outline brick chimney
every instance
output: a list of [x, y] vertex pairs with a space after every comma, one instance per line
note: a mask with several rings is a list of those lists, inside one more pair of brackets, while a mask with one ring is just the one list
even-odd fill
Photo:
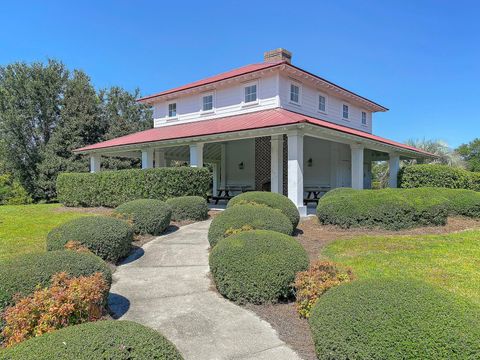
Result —
[[264, 52], [264, 62], [275, 62], [286, 61], [291, 64], [292, 53], [291, 52], [287, 50], [282, 48], [277, 49]]

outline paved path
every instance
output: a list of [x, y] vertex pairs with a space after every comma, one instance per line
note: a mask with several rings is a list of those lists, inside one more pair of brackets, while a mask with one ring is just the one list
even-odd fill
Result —
[[175, 232], [158, 238], [143, 246], [144, 255], [137, 259], [127, 259], [126, 263], [118, 267], [115, 273], [109, 304], [114, 314], [122, 318], [135, 321], [158, 330], [176, 345], [186, 360], [242, 359], [269, 360], [299, 360], [298, 355], [281, 341], [272, 327], [253, 313], [242, 308], [224, 299], [212, 290], [209, 278], [207, 233], [210, 220], [183, 227]]

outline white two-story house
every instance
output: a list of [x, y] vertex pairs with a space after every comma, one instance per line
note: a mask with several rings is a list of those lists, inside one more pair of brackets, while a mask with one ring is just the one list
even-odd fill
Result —
[[136, 156], [142, 158], [142, 169], [168, 166], [172, 160], [186, 161], [192, 166], [200, 167], [207, 163], [213, 166], [213, 193], [226, 189], [253, 189], [284, 193], [296, 204], [303, 215], [306, 211], [305, 197], [338, 187], [369, 188], [371, 184], [371, 161], [388, 160], [390, 165], [390, 186], [396, 187], [400, 158], [423, 158], [431, 155], [418, 149], [383, 138], [372, 134], [373, 113], [389, 109], [293, 65], [290, 52], [282, 48], [264, 53], [264, 62], [246, 66], [182, 86], [142, 98], [137, 101], [153, 106], [154, 128], [85, 147], [77, 151], [90, 155], [92, 172], [101, 170], [101, 156]]

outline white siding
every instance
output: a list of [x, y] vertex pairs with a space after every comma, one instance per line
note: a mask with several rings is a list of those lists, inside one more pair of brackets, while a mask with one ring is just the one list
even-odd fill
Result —
[[[323, 92], [294, 79], [281, 75], [280, 78], [280, 106], [286, 109], [324, 120], [370, 133], [372, 132], [372, 114], [368, 111], [345, 101], [331, 94]], [[290, 101], [290, 85], [292, 82], [296, 84], [300, 84], [300, 100], [298, 105]], [[318, 96], [322, 95], [326, 97], [326, 111], [322, 112], [318, 110], [319, 101]], [[349, 105], [349, 120], [343, 119], [343, 104]], [[362, 125], [361, 120], [361, 111], [365, 111], [367, 115], [367, 125]]]

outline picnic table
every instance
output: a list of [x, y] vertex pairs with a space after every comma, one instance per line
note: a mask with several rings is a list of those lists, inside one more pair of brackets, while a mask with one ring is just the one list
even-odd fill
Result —
[[247, 185], [228, 185], [222, 188], [218, 188], [216, 196], [211, 196], [209, 200], [214, 200], [216, 205], [217, 203], [218, 205], [219, 200], [224, 200], [228, 201], [236, 195], [234, 193], [238, 192], [243, 193], [249, 191], [251, 191], [251, 186]]
[[305, 189], [304, 189], [307, 194], [306, 198], [304, 198], [304, 204], [306, 205], [311, 202], [318, 203], [320, 196], [331, 190], [331, 186], [313, 186], [309, 187], [305, 187]]

